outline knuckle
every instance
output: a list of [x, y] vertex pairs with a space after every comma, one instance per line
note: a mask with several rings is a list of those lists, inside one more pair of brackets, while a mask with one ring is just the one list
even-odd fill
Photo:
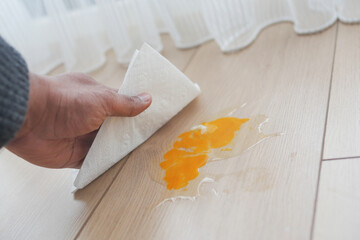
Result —
[[116, 102], [118, 95], [116, 92], [111, 89], [104, 86], [100, 86], [102, 87], [97, 87], [96, 90], [99, 94], [106, 102], [106, 103], [110, 104]]
[[114, 100], [114, 99], [118, 94], [110, 89], [106, 88], [103, 90], [103, 93], [104, 97], [108, 99], [109, 100]]
[[84, 73], [79, 73], [75, 72], [77, 73], [72, 73], [73, 77], [77, 79], [79, 81], [85, 83], [92, 83], [96, 81], [90, 76]]

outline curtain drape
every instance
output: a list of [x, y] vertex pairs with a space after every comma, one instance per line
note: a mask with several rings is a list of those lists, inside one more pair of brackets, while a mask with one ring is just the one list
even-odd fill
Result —
[[119, 63], [128, 63], [135, 49], [140, 47], [144, 41], [161, 52], [162, 48], [160, 34], [166, 32], [170, 34], [177, 48], [188, 48], [196, 46], [211, 39], [215, 40], [223, 52], [238, 50], [250, 44], [264, 27], [277, 22], [286, 21], [293, 22], [295, 32], [301, 34], [313, 33], [325, 29], [331, 25], [338, 19], [343, 22], [352, 23], [360, 21], [360, 0], [0, 0], [0, 34], [10, 43], [19, 50], [27, 61], [31, 70], [38, 73], [46, 73], [59, 64], [64, 63], [67, 71], [76, 71], [89, 72], [99, 67], [106, 61], [105, 52], [110, 48], [114, 49]]

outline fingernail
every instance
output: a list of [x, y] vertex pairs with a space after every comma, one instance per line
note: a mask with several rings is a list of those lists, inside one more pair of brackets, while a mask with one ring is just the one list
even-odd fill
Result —
[[147, 93], [142, 93], [137, 96], [144, 102], [149, 102], [151, 99], [151, 95]]

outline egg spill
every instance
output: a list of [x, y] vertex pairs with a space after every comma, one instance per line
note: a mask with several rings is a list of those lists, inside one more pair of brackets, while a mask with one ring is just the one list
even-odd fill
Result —
[[185, 132], [178, 136], [178, 140], [173, 144], [173, 148], [167, 152], [164, 156], [165, 161], [160, 163], [160, 167], [165, 170], [165, 177], [163, 178], [167, 183], [167, 189], [179, 189], [187, 186], [190, 181], [196, 178], [199, 174], [199, 169], [206, 164], [210, 157], [211, 152], [215, 149], [219, 149], [221, 151], [230, 151], [233, 149], [227, 147], [233, 140], [237, 131], [240, 130], [242, 124], [250, 120], [231, 117], [223, 117], [209, 122], [205, 122], [189, 131]]
[[239, 155], [264, 140], [274, 136], [279, 136], [279, 133], [266, 135], [262, 131], [262, 127], [269, 119], [263, 115], [259, 115], [247, 118], [238, 118], [231, 115], [236, 111], [232, 111], [226, 116], [194, 126], [190, 130], [180, 134], [173, 144], [171, 148], [160, 158], [153, 160], [150, 169], [150, 175], [153, 180], [165, 186], [164, 194], [158, 206], [167, 201], [174, 201], [177, 199], [188, 199], [193, 200], [200, 195], [200, 188], [203, 183], [216, 181], [220, 175], [214, 175], [202, 170], [205, 165], [213, 162], [231, 158]]

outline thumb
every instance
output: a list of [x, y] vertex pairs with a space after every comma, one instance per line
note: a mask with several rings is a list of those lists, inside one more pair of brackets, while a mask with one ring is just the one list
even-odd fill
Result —
[[118, 94], [114, 94], [112, 98], [110, 100], [109, 98], [108, 107], [109, 107], [108, 116], [125, 116], [130, 117], [135, 116], [139, 114], [149, 107], [152, 101], [151, 95], [147, 93], [142, 93], [136, 96], [129, 96]]

